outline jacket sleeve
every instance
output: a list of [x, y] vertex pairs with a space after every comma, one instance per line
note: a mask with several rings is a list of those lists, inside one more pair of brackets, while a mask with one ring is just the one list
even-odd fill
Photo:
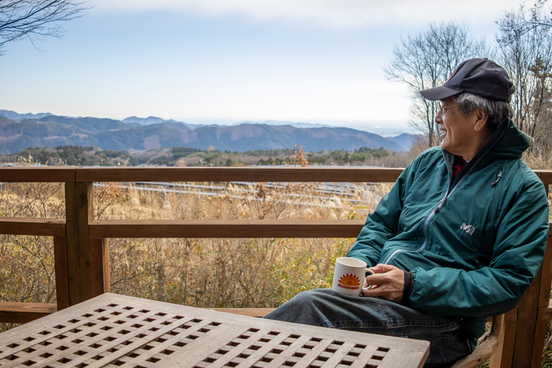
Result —
[[515, 307], [536, 275], [542, 262], [548, 236], [549, 220], [548, 216], [549, 206], [544, 186], [539, 181], [533, 183], [521, 193], [513, 205], [504, 216], [498, 227], [490, 263], [486, 266], [479, 269], [469, 271], [458, 269], [439, 267], [427, 270], [420, 268], [413, 269], [414, 280], [408, 305], [423, 312], [434, 314], [475, 317], [486, 317], [501, 314]]
[[347, 256], [359, 259], [365, 261], [369, 267], [377, 265], [380, 261], [381, 255], [381, 251], [385, 242], [399, 232], [399, 218], [402, 210], [404, 194], [407, 186], [409, 185], [411, 173], [416, 170], [412, 168], [417, 164], [414, 162], [401, 173], [401, 174], [388, 194], [383, 197], [378, 204], [376, 210], [372, 213], [368, 215], [365, 223], [356, 241], [347, 254]]

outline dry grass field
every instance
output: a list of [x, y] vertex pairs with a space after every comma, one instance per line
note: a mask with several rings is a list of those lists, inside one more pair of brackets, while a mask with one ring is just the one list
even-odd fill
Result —
[[[302, 290], [330, 287], [334, 262], [337, 257], [346, 253], [355, 239], [277, 239], [273, 238], [253, 239], [110, 239], [111, 288], [113, 292], [200, 307], [274, 307], [289, 299]], [[95, 219], [360, 219], [373, 209], [379, 200], [390, 189], [390, 184], [375, 184], [368, 187], [357, 186], [343, 189], [337, 186], [323, 186], [318, 184], [232, 183], [215, 186], [211, 183], [174, 183], [170, 185], [153, 184], [144, 186], [111, 183], [94, 188]], [[55, 291], [53, 247], [51, 238], [44, 237], [0, 235], [0, 299], [6, 301], [31, 302], [55, 302]], [[60, 184], [3, 183], [0, 193], [0, 216], [48, 218], [64, 218], [64, 187]]]

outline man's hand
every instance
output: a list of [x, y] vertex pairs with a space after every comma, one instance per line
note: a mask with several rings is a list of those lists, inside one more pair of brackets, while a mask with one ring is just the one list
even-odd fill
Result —
[[[394, 266], [382, 264], [378, 264], [377, 266], [371, 268], [376, 274], [367, 276], [364, 281], [364, 287], [361, 294], [366, 297], [376, 297], [399, 303], [401, 302], [403, 296], [404, 286], [404, 277], [405, 279], [404, 271]], [[366, 285], [372, 285], [371, 289], [366, 289]]]

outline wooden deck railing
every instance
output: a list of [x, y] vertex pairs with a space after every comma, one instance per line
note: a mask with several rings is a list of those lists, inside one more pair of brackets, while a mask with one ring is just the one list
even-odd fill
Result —
[[[364, 220], [204, 220], [94, 220], [93, 215], [93, 183], [104, 182], [275, 182], [394, 182], [403, 169], [375, 168], [349, 168], [345, 167], [327, 168], [163, 168], [97, 168], [75, 167], [0, 167], [0, 182], [60, 182], [65, 184], [66, 219], [12, 218], [0, 217], [0, 234], [51, 236], [54, 240], [55, 271], [57, 304], [23, 303], [0, 303], [0, 322], [25, 322], [80, 302], [110, 290], [108, 238], [265, 238], [269, 237], [286, 238], [356, 238], [363, 224]], [[501, 355], [493, 360], [493, 366], [539, 367], [547, 320], [552, 319], [552, 310], [549, 306], [552, 265], [552, 243], [549, 235], [547, 255], [540, 273], [516, 310], [509, 313], [506, 323], [506, 337], [501, 348]], [[552, 182], [552, 170], [535, 171], [548, 189]]]

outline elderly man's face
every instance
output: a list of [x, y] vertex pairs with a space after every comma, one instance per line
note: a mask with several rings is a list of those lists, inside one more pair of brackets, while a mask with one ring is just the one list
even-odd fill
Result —
[[485, 129], [481, 130], [481, 111], [476, 110], [469, 114], [465, 115], [461, 115], [458, 109], [458, 105], [453, 98], [448, 98], [440, 102], [441, 108], [434, 121], [438, 124], [441, 140], [441, 147], [451, 153], [462, 157], [469, 162], [488, 140], [489, 136]]

